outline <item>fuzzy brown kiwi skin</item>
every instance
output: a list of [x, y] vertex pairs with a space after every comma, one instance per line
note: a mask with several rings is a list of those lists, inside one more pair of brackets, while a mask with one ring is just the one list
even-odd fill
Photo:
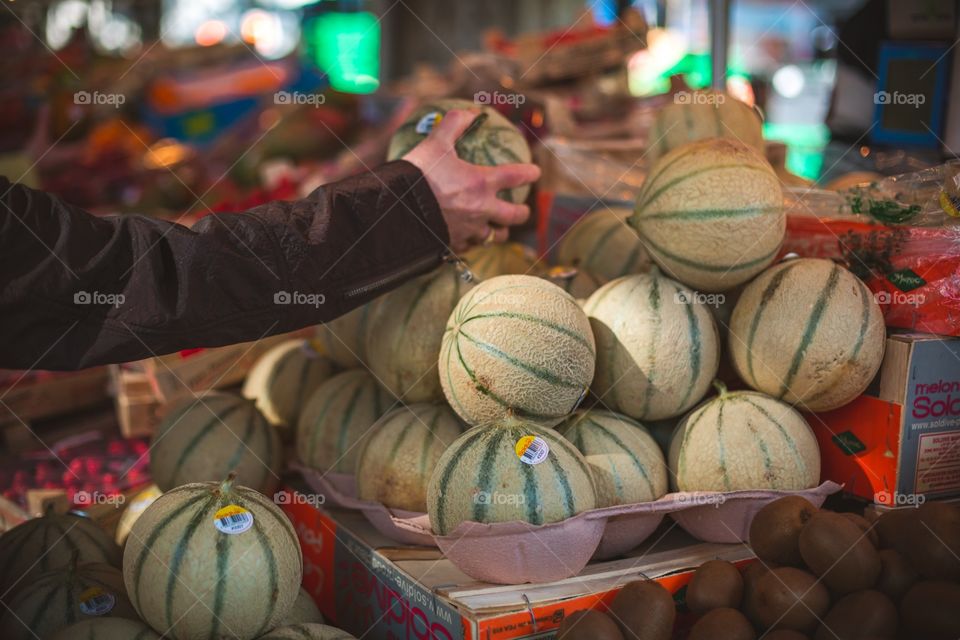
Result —
[[692, 628], [687, 640], [716, 640], [720, 638], [727, 640], [756, 640], [757, 635], [750, 621], [739, 611], [732, 608], [723, 607], [711, 610], [698, 620]]
[[902, 599], [900, 604], [901, 634], [906, 638], [928, 640], [955, 640], [960, 637], [960, 587], [956, 582], [931, 580], [917, 582]]
[[799, 549], [799, 539], [800, 531], [819, 509], [801, 496], [785, 496], [765, 506], [757, 512], [751, 524], [749, 535], [750, 545], [757, 557], [765, 562], [783, 566], [793, 566], [802, 568], [804, 564]]
[[877, 583], [876, 588], [896, 602], [899, 602], [906, 593], [919, 578], [918, 572], [904, 556], [894, 549], [884, 549], [879, 552], [881, 559], [881, 573]]
[[875, 527], [865, 518], [861, 515], [849, 512], [840, 513], [841, 515], [857, 525], [875, 547], [879, 548], [880, 544], [880, 539]]
[[915, 509], [894, 509], [880, 516], [877, 525], [882, 547], [897, 549], [923, 577], [931, 579], [960, 580], [960, 507], [936, 502], [928, 502]]
[[676, 614], [676, 608], [671, 593], [657, 582], [640, 580], [626, 584], [610, 603], [609, 614], [616, 622], [625, 638], [632, 640], [671, 640]]
[[896, 632], [899, 617], [896, 604], [887, 596], [877, 590], [864, 590], [847, 595], [837, 600], [823, 619], [815, 636], [815, 640], [858, 640], [862, 638], [887, 637], [892, 639]]
[[723, 608], [738, 609], [742, 600], [744, 588], [743, 578], [736, 566], [729, 562], [720, 560], [713, 560], [705, 563], [698, 568], [692, 577], [686, 592], [686, 603], [688, 608], [695, 613], [702, 614], [714, 609]]
[[826, 613], [830, 604], [830, 596], [825, 586], [812, 574], [806, 571], [792, 567], [782, 567], [769, 571], [758, 577], [749, 592], [749, 598], [744, 604], [744, 612], [758, 630], [792, 629], [803, 632], [812, 632]]
[[776, 630], [764, 635], [762, 640], [809, 640], [810, 637], [798, 631], [785, 629], [780, 630]]
[[879, 553], [857, 524], [837, 513], [821, 511], [809, 520], [801, 532], [799, 540], [800, 551], [806, 565], [814, 574], [818, 575], [831, 592], [841, 595], [874, 587], [880, 574], [881, 564]]
[[614, 620], [608, 615], [600, 611], [594, 610], [583, 610], [572, 613], [564, 619], [557, 631], [557, 640], [623, 640], [623, 636]]

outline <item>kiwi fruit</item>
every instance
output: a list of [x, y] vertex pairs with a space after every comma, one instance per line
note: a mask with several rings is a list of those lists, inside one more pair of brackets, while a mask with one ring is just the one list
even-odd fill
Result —
[[809, 636], [795, 630], [785, 629], [772, 631], [762, 636], [762, 640], [809, 640]]
[[802, 567], [803, 561], [799, 549], [799, 538], [800, 532], [807, 521], [820, 510], [807, 500], [799, 496], [786, 496], [766, 505], [757, 512], [751, 523], [749, 534], [749, 543], [754, 553], [764, 562], [779, 565]]
[[894, 638], [898, 624], [897, 607], [889, 597], [876, 590], [867, 590], [850, 593], [837, 601], [823, 619], [815, 636], [815, 640], [862, 640], [866, 638]]
[[908, 544], [909, 533], [919, 526], [917, 519], [917, 510], [913, 508], [890, 509], [880, 514], [876, 521], [875, 525], [880, 541], [879, 547], [901, 550]]
[[916, 570], [901, 553], [893, 549], [884, 549], [879, 552], [881, 560], [881, 572], [875, 588], [880, 591], [898, 603], [902, 597], [920, 577]]
[[861, 515], [849, 512], [845, 512], [840, 514], [841, 515], [857, 525], [875, 547], [879, 548], [880, 541], [878, 533], [875, 528], [866, 518]]
[[916, 509], [916, 525], [904, 537], [906, 541], [906, 548], [896, 547], [916, 568], [921, 575], [929, 579], [960, 580], [960, 507], [939, 502], [927, 502]]
[[881, 564], [879, 553], [857, 524], [842, 515], [827, 511], [820, 511], [809, 520], [801, 532], [799, 540], [800, 551], [806, 565], [815, 574], [835, 593], [843, 594], [873, 588], [880, 576]]
[[619, 628], [612, 618], [604, 613], [596, 610], [582, 610], [573, 613], [564, 619], [557, 632], [557, 640], [624, 640]]
[[756, 640], [757, 635], [750, 621], [739, 611], [732, 608], [725, 607], [713, 609], [700, 618], [692, 628], [687, 640]]
[[960, 585], [952, 581], [919, 581], [909, 589], [900, 604], [901, 630], [905, 637], [926, 640], [957, 640], [960, 636]]
[[804, 632], [812, 632], [830, 607], [830, 596], [825, 586], [811, 573], [794, 567], [781, 567], [768, 571], [756, 578], [754, 583], [748, 591], [748, 597], [744, 604], [744, 612], [759, 630], [791, 629]]
[[695, 613], [703, 614], [713, 609], [724, 608], [739, 608], [742, 599], [744, 587], [743, 577], [737, 567], [730, 562], [719, 560], [711, 560], [700, 566], [693, 575], [686, 591], [686, 603], [688, 608]]
[[661, 585], [652, 581], [641, 580], [628, 583], [621, 589], [610, 603], [609, 614], [615, 621], [624, 637], [633, 640], [671, 640], [676, 614], [676, 607], [671, 593]]

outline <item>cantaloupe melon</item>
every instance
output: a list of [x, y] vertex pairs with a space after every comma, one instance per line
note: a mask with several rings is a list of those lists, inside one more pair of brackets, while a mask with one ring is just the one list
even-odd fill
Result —
[[431, 404], [416, 404], [396, 409], [384, 416], [365, 439], [357, 463], [357, 488], [360, 499], [380, 502], [388, 507], [425, 513], [427, 485], [439, 458], [464, 430], [464, 425], [445, 403]]
[[445, 323], [461, 296], [474, 285], [464, 280], [455, 265], [444, 265], [430, 273], [409, 282], [383, 296], [372, 315], [366, 349], [370, 369], [374, 376], [396, 396], [407, 402], [428, 402], [444, 399], [437, 371], [437, 365]]
[[288, 612], [281, 622], [279, 626], [287, 626], [312, 623], [317, 624], [323, 624], [324, 618], [312, 596], [302, 587], [301, 587], [292, 607]]
[[460, 436], [442, 455], [430, 480], [427, 500], [430, 523], [435, 534], [448, 535], [462, 522], [471, 521], [486, 523], [520, 521], [538, 525], [560, 521], [597, 506], [596, 491], [588, 463], [576, 448], [554, 430], [531, 422], [508, 416], [487, 426], [474, 427]]
[[0, 536], [0, 594], [12, 595], [13, 591], [24, 587], [40, 574], [69, 567], [74, 550], [78, 553], [78, 561], [82, 563], [105, 563], [119, 567], [121, 560], [120, 550], [103, 530], [89, 518], [73, 514], [56, 514], [49, 507], [45, 515], [25, 521]]
[[361, 440], [368, 434], [376, 421], [394, 405], [395, 401], [387, 391], [382, 388], [367, 370], [357, 369], [341, 373], [324, 382], [311, 396], [300, 417], [296, 434], [297, 454], [303, 464], [324, 471], [333, 471], [341, 473], [354, 473]]
[[720, 394], [699, 406], [682, 420], [674, 434], [670, 450], [670, 467], [678, 489], [682, 491], [795, 490], [806, 489], [817, 485], [820, 477], [820, 453], [816, 438], [804, 418], [790, 406], [761, 393], [746, 391], [728, 393], [722, 386]]
[[30, 640], [48, 638], [59, 630], [84, 619], [101, 616], [137, 619], [137, 615], [127, 596], [121, 572], [116, 567], [103, 563], [77, 563], [64, 568], [41, 574], [17, 591], [16, 596], [8, 600], [4, 598], [4, 612], [0, 619], [0, 636], [5, 640]]
[[124, 551], [123, 572], [128, 594], [138, 613], [152, 627], [177, 640], [196, 640], [225, 637], [249, 640], [275, 628], [291, 609], [299, 591], [302, 575], [301, 553], [296, 533], [290, 521], [272, 501], [255, 490], [235, 485], [232, 477], [222, 482], [188, 484], [167, 492], [149, 507], [134, 526]]
[[585, 271], [571, 267], [554, 266], [544, 276], [547, 280], [558, 286], [569, 294], [575, 299], [582, 302], [591, 295], [601, 284], [597, 278]]
[[654, 501], [663, 496], [668, 490], [667, 464], [659, 446], [644, 426], [628, 417], [607, 410], [591, 409], [576, 412], [558, 427], [559, 433], [572, 442], [583, 455], [591, 468], [597, 491], [599, 507]]
[[320, 352], [341, 368], [348, 369], [360, 367], [367, 361], [365, 350], [368, 327], [371, 312], [377, 304], [377, 299], [355, 309], [329, 322], [318, 326], [316, 332], [316, 339]]
[[125, 507], [118, 522], [115, 534], [115, 540], [118, 545], [123, 546], [133, 525], [147, 507], [155, 501], [163, 492], [154, 484], [150, 484], [133, 496], [130, 500], [126, 502]]
[[506, 243], [475, 247], [463, 254], [462, 258], [477, 281], [483, 281], [501, 275], [539, 275], [539, 265], [536, 254], [533, 250], [525, 245], [515, 242]]
[[280, 627], [258, 638], [258, 640], [356, 640], [355, 636], [335, 627], [319, 624], [299, 624]]
[[663, 107], [656, 115], [649, 134], [649, 155], [652, 160], [662, 157], [672, 150], [687, 143], [707, 138], [721, 137], [734, 139], [763, 153], [762, 118], [757, 110], [728, 94], [712, 90], [677, 93], [674, 103]]
[[[400, 159], [424, 139], [447, 111], [454, 109], [481, 110], [481, 114], [471, 127], [456, 141], [455, 148], [458, 157], [473, 164], [489, 166], [516, 163], [530, 163], [532, 158], [531, 150], [520, 130], [494, 108], [458, 99], [435, 100], [418, 108], [398, 130], [391, 139], [387, 155], [388, 160]], [[517, 203], [524, 203], [529, 193], [529, 186], [525, 185], [500, 193], [501, 198]]]
[[593, 376], [596, 345], [586, 315], [574, 299], [558, 287], [540, 278], [529, 276], [499, 276], [480, 283], [461, 299], [448, 320], [439, 361], [439, 373], [445, 396], [452, 407], [468, 424], [477, 425], [500, 419], [509, 413], [549, 426], [556, 424], [577, 406]]
[[144, 623], [138, 620], [119, 618], [101, 618], [97, 617], [85, 620], [63, 628], [53, 635], [49, 640], [160, 640], [160, 636], [152, 629]]
[[568, 230], [556, 246], [555, 263], [563, 265], [570, 265], [586, 271], [595, 276], [604, 283], [621, 276], [644, 272], [649, 266], [652, 259], [627, 221], [633, 211], [615, 207], [598, 209], [585, 215]]
[[880, 367], [885, 345], [885, 329], [881, 310], [870, 290], [853, 274], [827, 259], [797, 259], [783, 262], [769, 269], [745, 288], [734, 309], [730, 325], [729, 346], [735, 368], [743, 380], [753, 388], [811, 411], [826, 411], [848, 403], [864, 391]]
[[584, 308], [589, 317], [597, 343], [597, 367], [591, 390], [607, 408], [640, 420], [657, 420], [681, 414], [699, 401], [708, 390], [718, 367], [720, 350], [718, 334], [711, 314], [694, 292], [654, 270], [650, 273], [622, 277], [606, 284], [589, 298]]
[[282, 449], [278, 433], [266, 420], [252, 401], [233, 394], [212, 391], [198, 398], [190, 397], [174, 405], [158, 426], [151, 443], [150, 470], [153, 480], [163, 492], [183, 484], [221, 479], [233, 471], [237, 472], [240, 483], [271, 495], [278, 484], [282, 461]]
[[295, 426], [301, 410], [310, 394], [324, 381], [332, 375], [333, 367], [331, 361], [319, 353], [311, 341], [299, 339], [285, 341], [272, 348], [260, 357], [248, 373], [242, 392], [243, 397], [255, 400], [256, 405], [271, 424], [285, 428]]
[[785, 235], [786, 222], [780, 181], [766, 160], [755, 150], [736, 140], [725, 138], [710, 138], [678, 147], [653, 165], [638, 198], [631, 224], [640, 236], [653, 259], [669, 276], [698, 290], [711, 292], [724, 291], [749, 280], [774, 261]]

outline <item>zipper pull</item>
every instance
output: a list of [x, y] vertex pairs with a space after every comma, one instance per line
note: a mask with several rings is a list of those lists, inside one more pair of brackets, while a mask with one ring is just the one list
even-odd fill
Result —
[[465, 283], [476, 282], [478, 279], [463, 259], [456, 255], [450, 250], [443, 255], [442, 259], [446, 262], [455, 266], [459, 278]]

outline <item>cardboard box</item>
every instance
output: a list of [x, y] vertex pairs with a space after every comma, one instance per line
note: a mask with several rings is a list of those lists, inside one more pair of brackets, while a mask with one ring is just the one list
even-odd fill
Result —
[[807, 416], [820, 444], [822, 456], [822, 478], [846, 484], [843, 491], [865, 499], [890, 506], [907, 506], [926, 499], [939, 499], [960, 495], [960, 339], [913, 333], [889, 336], [884, 360], [877, 380], [867, 394], [836, 410]]
[[[435, 640], [505, 640], [552, 637], [566, 615], [610, 601], [625, 583], [646, 577], [655, 579], [673, 592], [682, 612], [685, 588], [695, 568], [709, 559], [720, 558], [740, 563], [748, 562], [753, 556], [746, 545], [707, 544], [695, 541], [675, 526], [656, 534], [628, 558], [588, 565], [580, 575], [553, 583], [517, 585], [495, 585], [478, 583], [461, 572], [435, 548], [403, 546], [379, 534], [360, 513], [320, 508], [308, 503], [307, 496], [287, 488], [280, 504], [292, 521], [300, 539], [304, 558], [304, 584], [328, 620], [358, 637]], [[687, 627], [692, 623], [690, 614], [681, 615], [679, 627]]]

